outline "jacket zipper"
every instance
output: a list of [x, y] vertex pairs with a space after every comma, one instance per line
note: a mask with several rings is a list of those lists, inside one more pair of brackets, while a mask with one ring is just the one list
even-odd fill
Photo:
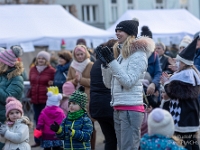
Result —
[[[112, 106], [114, 102], [113, 93], [114, 83], [115, 77], [113, 77], [112, 84], [112, 89], [111, 87], [112, 91]], [[117, 60], [119, 63], [120, 65], [123, 59], [122, 56], [119, 56], [117, 59]], [[121, 84], [121, 88], [123, 91], [123, 86]]]
[[[70, 136], [71, 149], [72, 150], [73, 150], [72, 140], [72, 136]], [[73, 129], [74, 124], [75, 120], [74, 120], [71, 126], [71, 129]]]

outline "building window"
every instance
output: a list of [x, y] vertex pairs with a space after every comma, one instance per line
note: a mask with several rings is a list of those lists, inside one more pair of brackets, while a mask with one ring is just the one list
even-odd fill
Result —
[[92, 22], [90, 23], [95, 22], [97, 21], [97, 11], [96, 13], [97, 9], [97, 6], [95, 5], [83, 5], [82, 8], [82, 20], [85, 22]]
[[132, 4], [133, 2], [133, 0], [128, 0], [128, 4]]
[[77, 18], [77, 10], [75, 5], [63, 5], [64, 9], [65, 9], [71, 14]]
[[157, 9], [161, 9], [165, 8], [165, 0], [155, 0], [155, 8]]
[[134, 9], [134, 0], [128, 0], [128, 7], [129, 11], [130, 9]]
[[163, 3], [163, 0], [156, 0], [156, 3], [160, 4]]
[[117, 3], [117, 0], [111, 0], [111, 3]]
[[63, 8], [69, 12], [69, 9], [70, 5], [63, 5]]
[[117, 3], [111, 3], [111, 22], [115, 22], [118, 18], [118, 14]]
[[179, 0], [180, 8], [183, 8], [188, 9], [188, 4], [189, 6], [188, 1], [189, 0]]

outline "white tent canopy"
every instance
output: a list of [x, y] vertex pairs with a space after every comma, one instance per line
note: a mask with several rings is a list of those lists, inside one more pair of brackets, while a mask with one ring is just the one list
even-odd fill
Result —
[[2, 5], [0, 8], [0, 20], [1, 24], [0, 31], [0, 46], [4, 46], [8, 48], [12, 45], [17, 44], [21, 44], [24, 48], [25, 51], [31, 51], [34, 45], [47, 45], [53, 50], [60, 50], [61, 39], [65, 39], [67, 48], [71, 49], [75, 46], [77, 38], [85, 38], [89, 47], [91, 42], [92, 42], [94, 46], [103, 42], [110, 38], [112, 35], [110, 32], [100, 29], [93, 27], [82, 22], [67, 12], [64, 8], [59, 5]]
[[124, 13], [107, 31], [109, 31], [114, 34], [116, 25], [121, 21], [126, 20], [130, 20], [134, 18], [140, 19], [139, 20], [139, 27], [138, 36], [140, 36], [141, 31], [141, 27], [145, 25], [149, 27], [153, 34], [153, 38], [157, 43], [157, 41], [161, 41], [168, 45], [171, 43], [174, 44], [179, 44], [180, 40], [186, 35], [193, 36], [196, 32], [200, 31], [200, 20], [184, 9], [171, 9], [163, 10], [158, 9], [154, 10], [129, 10]]

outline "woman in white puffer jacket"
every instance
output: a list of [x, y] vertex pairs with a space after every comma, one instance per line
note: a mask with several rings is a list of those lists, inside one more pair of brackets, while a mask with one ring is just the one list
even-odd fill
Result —
[[135, 20], [126, 20], [121, 22], [117, 25], [115, 30], [118, 41], [114, 46], [113, 49], [114, 52], [118, 51], [120, 54], [116, 60], [113, 55], [110, 51], [108, 47], [97, 47], [96, 52], [103, 64], [102, 69], [103, 80], [106, 87], [111, 88], [111, 92], [112, 96], [111, 105], [114, 109], [114, 117], [115, 129], [119, 150], [138, 150], [140, 139], [140, 129], [142, 122], [144, 114], [143, 97], [143, 88], [141, 80], [143, 78], [148, 66], [148, 59], [154, 50], [155, 44], [152, 39], [147, 37], [143, 37], [136, 39], [139, 23]]

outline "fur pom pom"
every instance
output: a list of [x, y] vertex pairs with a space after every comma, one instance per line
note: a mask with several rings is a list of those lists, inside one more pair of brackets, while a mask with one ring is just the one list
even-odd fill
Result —
[[149, 26], [143, 26], [141, 30], [143, 31], [141, 32], [146, 32], [150, 31], [148, 27]]
[[47, 92], [47, 96], [50, 97], [53, 95], [53, 92], [49, 91], [51, 92]]
[[58, 101], [62, 100], [63, 97], [62, 94], [58, 93], [60, 94], [57, 95]]
[[21, 46], [15, 45], [17, 46], [12, 46], [11, 49], [17, 58], [20, 58], [18, 57], [22, 56], [23, 52], [23, 50]]

